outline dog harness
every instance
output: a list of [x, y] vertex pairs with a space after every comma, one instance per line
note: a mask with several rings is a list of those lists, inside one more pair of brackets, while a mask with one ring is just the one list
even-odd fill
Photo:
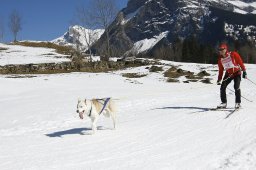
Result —
[[[95, 99], [98, 101], [102, 100], [105, 102], [100, 104], [103, 104], [103, 106], [100, 112], [99, 111], [99, 116], [101, 114], [106, 107], [106, 106], [108, 103], [110, 99], [111, 98], [106, 98], [106, 100], [102, 99]], [[89, 118], [91, 116], [92, 110], [92, 105], [89, 113]]]

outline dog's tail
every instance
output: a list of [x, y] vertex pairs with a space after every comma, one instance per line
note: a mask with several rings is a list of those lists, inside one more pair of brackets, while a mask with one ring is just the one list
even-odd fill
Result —
[[109, 109], [110, 109], [112, 113], [116, 113], [118, 111], [117, 108], [116, 103], [117, 102], [113, 101], [117, 99], [112, 99], [112, 97], [109, 101]]

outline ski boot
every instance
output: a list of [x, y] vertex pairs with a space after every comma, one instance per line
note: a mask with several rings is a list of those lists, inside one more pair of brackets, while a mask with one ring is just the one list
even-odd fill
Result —
[[241, 106], [241, 104], [240, 103], [236, 103], [235, 105], [235, 109], [239, 109]]
[[216, 109], [223, 109], [227, 107], [227, 103], [222, 103], [216, 107], [218, 108]]

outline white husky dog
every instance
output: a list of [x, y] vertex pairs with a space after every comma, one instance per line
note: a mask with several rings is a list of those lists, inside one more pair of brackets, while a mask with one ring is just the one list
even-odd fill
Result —
[[101, 99], [86, 99], [84, 100], [78, 99], [77, 109], [77, 113], [79, 113], [79, 117], [82, 119], [86, 116], [90, 118], [92, 123], [92, 130], [94, 134], [97, 130], [96, 124], [99, 117], [102, 114], [107, 117], [111, 117], [113, 121], [114, 126], [114, 130], [116, 126], [116, 105], [112, 98], [103, 98]]

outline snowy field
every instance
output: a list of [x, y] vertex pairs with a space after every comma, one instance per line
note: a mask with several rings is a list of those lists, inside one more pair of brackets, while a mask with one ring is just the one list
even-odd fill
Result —
[[[78, 73], [47, 75], [38, 75], [32, 78], [9, 78], [5, 75], [0, 75], [0, 170], [7, 170], [103, 170], [218, 170], [256, 170], [256, 107], [255, 103], [256, 97], [256, 86], [244, 78], [241, 83], [242, 95], [255, 102], [249, 102], [242, 98], [242, 109], [225, 119], [229, 111], [208, 111], [220, 103], [219, 94], [219, 87], [215, 84], [217, 76], [216, 65], [183, 64], [168, 62], [175, 65], [180, 65], [180, 68], [197, 72], [203, 70], [210, 71], [213, 84], [193, 83], [167, 83], [161, 72], [157, 73], [149, 73], [145, 67], [141, 67], [106, 73]], [[99, 120], [97, 133], [91, 136], [90, 122], [88, 118], [81, 121], [75, 111], [78, 97], [83, 98], [92, 98], [111, 97], [115, 98], [119, 109], [117, 117], [117, 129], [113, 130], [112, 120], [103, 117]], [[146, 77], [130, 79], [121, 76], [122, 73], [130, 73], [133, 72], [147, 73]], [[256, 65], [246, 65], [249, 78], [255, 81]], [[234, 107], [234, 94], [228, 90], [228, 108]], [[228, 88], [233, 89], [232, 82]]]
[[2, 66], [12, 64], [27, 64], [34, 63], [32, 64], [45, 63], [55, 63], [67, 61], [71, 61], [68, 59], [66, 55], [55, 53], [55, 49], [35, 47], [26, 47], [18, 45], [8, 45], [0, 43], [0, 66]]

